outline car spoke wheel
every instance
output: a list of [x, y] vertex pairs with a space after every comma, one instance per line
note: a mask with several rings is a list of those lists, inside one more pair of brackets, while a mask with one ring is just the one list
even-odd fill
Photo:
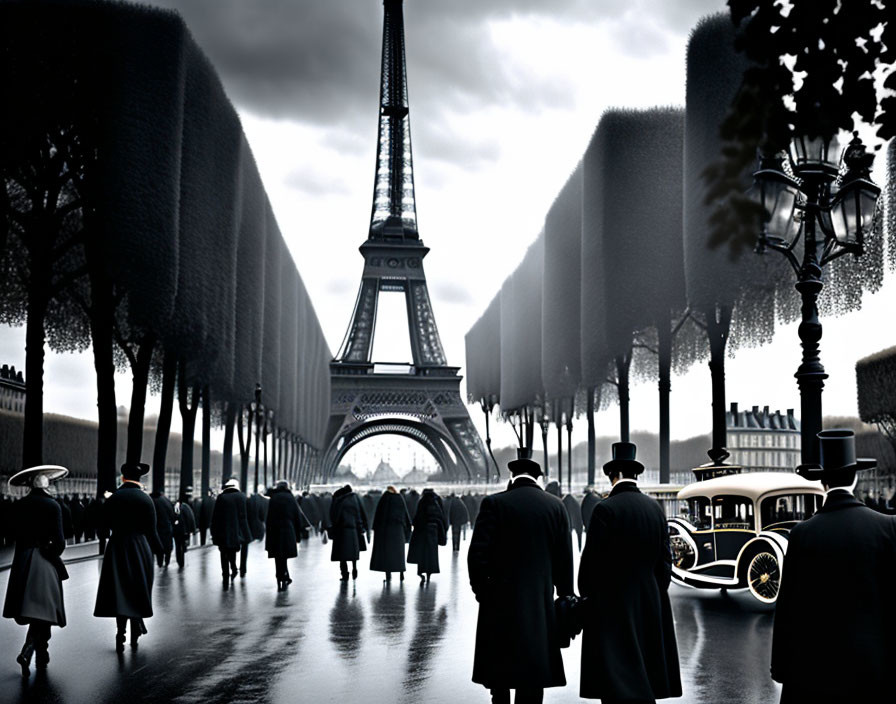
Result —
[[767, 552], [759, 552], [750, 561], [747, 574], [748, 580], [748, 588], [755, 598], [765, 603], [774, 603], [777, 597], [780, 586], [781, 575], [779, 562], [774, 554]]

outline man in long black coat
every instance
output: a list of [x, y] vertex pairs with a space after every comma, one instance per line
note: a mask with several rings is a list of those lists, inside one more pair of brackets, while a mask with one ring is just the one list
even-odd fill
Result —
[[592, 487], [587, 487], [584, 492], [584, 495], [581, 502], [581, 508], [583, 527], [586, 532], [588, 531], [592, 514], [594, 509], [602, 500], [600, 496], [594, 491]]
[[369, 530], [361, 502], [349, 484], [334, 492], [330, 509], [329, 524], [329, 533], [332, 540], [331, 561], [339, 562], [342, 582], [348, 581], [348, 561], [352, 562], [352, 578], [357, 579], [357, 562], [361, 551], [367, 550], [365, 536]]
[[682, 692], [676, 642], [668, 593], [672, 561], [666, 518], [658, 502], [640, 492], [635, 481], [644, 466], [635, 459], [635, 446], [630, 443], [614, 443], [612, 460], [603, 467], [613, 486], [610, 496], [594, 507], [579, 570], [578, 582], [580, 595], [589, 599], [583, 634], [580, 697], [601, 699], [602, 704], [621, 702], [653, 702], [657, 699], [680, 696]]
[[571, 530], [576, 532], [579, 552], [581, 552], [582, 546], [583, 521], [581, 507], [576, 498], [571, 494], [567, 494], [563, 496], [562, 501], [567, 510], [570, 522]]
[[896, 656], [896, 613], [893, 608], [893, 596], [896, 592], [896, 521], [865, 506], [851, 494], [857, 471], [875, 466], [874, 460], [856, 459], [853, 430], [829, 430], [820, 432], [821, 464], [797, 470], [809, 479], [820, 478], [828, 491], [824, 504], [815, 515], [792, 528], [781, 574], [782, 578], [776, 606], [772, 647], [771, 671], [773, 679], [783, 684], [781, 704], [883, 703], [893, 701], [892, 674]]
[[216, 499], [210, 524], [212, 542], [219, 548], [223, 582], [226, 590], [237, 574], [236, 555], [244, 543], [250, 542], [249, 526], [247, 520], [247, 501], [245, 496], [239, 489], [239, 482], [235, 479], [230, 479], [223, 485], [223, 490]]
[[370, 570], [385, 572], [385, 582], [391, 581], [391, 572], [399, 572], [402, 582], [406, 568], [405, 547], [411, 536], [411, 522], [402, 496], [396, 492], [395, 487], [389, 486], [377, 504], [373, 521], [373, 542], [370, 566]]
[[163, 549], [157, 556], [157, 563], [159, 567], [168, 566], [173, 548], [174, 526], [176, 519], [174, 508], [171, 502], [162, 491], [153, 491], [150, 495], [155, 505], [157, 525], [157, 533]]
[[546, 493], [536, 481], [542, 469], [531, 459], [518, 459], [508, 464], [513, 478], [507, 491], [485, 497], [481, 503], [468, 552], [470, 582], [479, 606], [473, 674], [473, 681], [491, 689], [492, 702], [507, 704], [510, 700], [510, 689], [516, 689], [516, 703], [541, 702], [544, 688], [566, 685], [554, 606], [554, 594], [568, 596], [573, 594], [573, 565], [570, 530], [566, 511], [559, 499]]
[[149, 470], [149, 465], [142, 463], [126, 463], [122, 468], [123, 484], [103, 503], [102, 522], [112, 533], [104, 554], [94, 613], [95, 617], [115, 617], [117, 625], [116, 650], [123, 651], [128, 620], [131, 625], [131, 646], [136, 647], [138, 638], [147, 632], [143, 620], [152, 616], [152, 588], [154, 575], [152, 555], [163, 552], [156, 528], [155, 504], [144, 491], [138, 479]]
[[447, 518], [451, 528], [453, 550], [456, 552], [460, 550], [461, 535], [463, 528], [470, 520], [469, 513], [463, 501], [455, 495], [451, 494], [448, 499], [447, 506]]
[[287, 560], [297, 556], [297, 543], [300, 542], [304, 525], [299, 507], [286, 481], [278, 481], [271, 494], [266, 520], [266, 532], [265, 547], [269, 557], [274, 559], [278, 591], [284, 591], [291, 582], [287, 566]]
[[205, 546], [207, 537], [207, 531], [211, 524], [211, 520], [216, 500], [209, 492], [201, 498], [197, 521], [200, 534], [200, 544]]
[[186, 494], [174, 505], [175, 521], [173, 527], [173, 537], [177, 564], [182, 568], [185, 563], [185, 555], [192, 535], [196, 529], [196, 522], [194, 514], [191, 507], [190, 495]]

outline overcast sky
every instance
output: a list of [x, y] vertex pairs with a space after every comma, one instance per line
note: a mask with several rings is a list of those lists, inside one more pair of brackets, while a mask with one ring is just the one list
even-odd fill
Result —
[[[690, 31], [702, 15], [726, 9], [721, 0], [409, 0], [405, 2], [406, 45], [418, 223], [422, 240], [432, 249], [424, 264], [436, 317], [450, 365], [464, 365], [464, 337], [539, 231], [548, 207], [583, 153], [599, 117], [606, 108], [684, 104], [685, 46]], [[334, 354], [344, 338], [364, 262], [357, 249], [367, 236], [373, 185], [383, 5], [377, 0], [155, 0], [155, 4], [177, 8], [215, 66], [240, 114], [281, 229], [309, 291]], [[854, 360], [895, 343], [891, 332], [896, 288], [889, 271], [882, 291], [867, 300], [864, 310], [838, 320], [823, 320], [822, 360], [831, 376], [824, 394], [826, 414], [856, 414]], [[800, 355], [795, 326], [785, 326], [768, 347], [739, 353], [727, 369], [729, 401], [777, 408], [800, 407], [794, 376]], [[95, 413], [90, 355], [50, 355], [47, 363], [46, 410], [93, 418]], [[673, 380], [672, 438], [685, 438], [710, 430], [709, 375], [704, 364]], [[632, 428], [656, 430], [658, 417], [655, 386], [643, 384], [632, 389]], [[24, 332], [5, 329], [0, 334], [1, 359], [24, 366]], [[612, 434], [619, 428], [615, 410], [599, 414], [599, 434]], [[507, 427], [495, 431], [497, 447], [513, 441]], [[119, 403], [127, 403], [130, 391], [124, 376], [118, 387]]]

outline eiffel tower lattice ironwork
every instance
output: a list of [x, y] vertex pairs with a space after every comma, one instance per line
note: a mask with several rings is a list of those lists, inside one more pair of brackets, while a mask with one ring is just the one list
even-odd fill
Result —
[[[419, 238], [415, 204], [405, 58], [402, 0], [384, 0], [383, 43], [378, 143], [372, 213], [368, 238], [359, 249], [365, 260], [362, 281], [347, 334], [337, 356], [330, 364], [332, 397], [324, 464], [325, 475], [330, 477], [346, 453], [359, 442], [377, 434], [398, 434], [420, 442], [436, 459], [446, 480], [480, 480], [488, 477], [483, 443], [460, 396], [458, 367], [448, 366], [433, 314], [422, 261], [429, 250]], [[404, 292], [413, 362], [398, 369], [392, 364], [383, 374], [371, 357], [380, 292]]]

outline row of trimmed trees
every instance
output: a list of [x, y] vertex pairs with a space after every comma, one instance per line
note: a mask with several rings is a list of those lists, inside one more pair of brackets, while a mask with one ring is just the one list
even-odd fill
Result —
[[98, 410], [97, 491], [115, 489], [117, 436], [114, 370], [128, 367], [133, 377], [126, 459], [137, 462], [149, 454], [142, 446], [145, 399], [150, 389], [161, 393], [161, 409], [152, 457], [154, 489], [163, 488], [165, 451], [176, 400], [181, 418], [184, 451], [180, 491], [192, 482], [192, 445], [201, 408], [202, 493], [209, 491], [210, 428], [224, 425], [224, 479], [233, 473], [234, 437], [238, 438], [242, 485], [247, 486], [250, 455], [262, 446], [275, 471], [307, 484], [315, 474], [329, 408], [329, 349], [301, 278], [280, 233], [242, 128], [215, 72], [176, 13], [121, 3], [9, 2], [0, 7], [0, 72], [9, 108], [0, 113], [0, 168], [5, 186], [2, 196], [0, 323], [26, 326], [26, 397], [22, 466], [42, 463], [43, 365], [45, 343], [56, 351], [93, 350]]
[[[726, 459], [725, 356], [734, 349], [769, 342], [777, 320], [792, 321], [800, 312], [791, 274], [784, 259], [748, 255], [736, 258], [723, 248], [709, 248], [718, 200], [707, 177], [725, 150], [720, 128], [749, 68], [746, 57], [735, 50], [735, 27], [727, 15], [715, 15], [702, 20], [691, 34], [687, 54], [686, 108], [612, 109], [604, 113], [581, 160], [549, 210], [541, 233], [466, 337], [468, 398], [490, 412], [496, 407], [514, 424], [521, 447], [532, 448], [533, 424], [541, 426], [547, 462], [547, 428], [553, 422], [558, 430], [558, 468], [562, 482], [562, 428], [571, 436], [573, 418], [585, 413], [588, 423], [588, 482], [595, 481], [594, 413], [615, 399], [619, 404], [621, 441], [629, 437], [629, 386], [632, 376], [658, 382], [660, 413], [660, 481], [669, 482], [669, 401], [671, 369], [681, 370], [708, 358], [712, 384], [712, 447], [707, 453], [715, 464]], [[821, 311], [835, 313], [858, 308], [863, 293], [880, 288], [883, 268], [883, 238], [877, 232], [859, 261], [841, 259], [832, 264], [829, 275], [845, 282], [825, 290]], [[731, 186], [746, 191], [754, 167], [751, 163]]]

